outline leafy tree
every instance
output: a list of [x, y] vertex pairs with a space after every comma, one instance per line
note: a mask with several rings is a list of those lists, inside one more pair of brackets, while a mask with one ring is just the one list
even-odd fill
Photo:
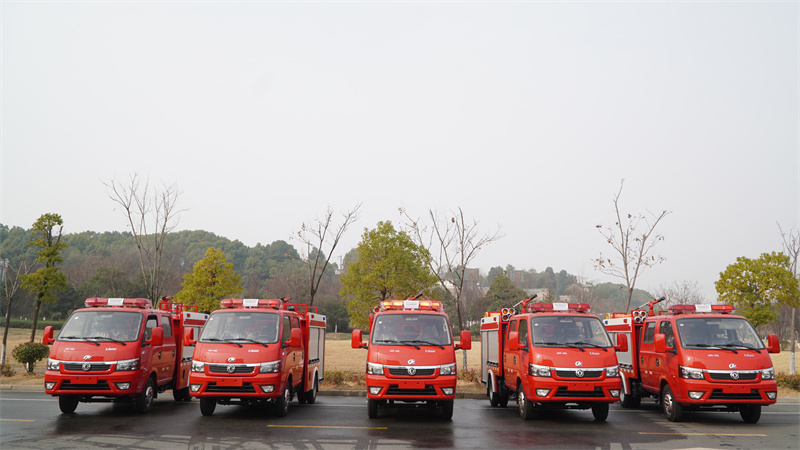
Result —
[[488, 305], [487, 311], [496, 311], [506, 307], [512, 307], [520, 301], [528, 297], [524, 290], [516, 287], [506, 275], [498, 275], [493, 279], [486, 296]]
[[33, 273], [21, 275], [21, 287], [29, 291], [36, 299], [30, 342], [34, 341], [38, 316], [42, 302], [53, 302], [57, 299], [56, 292], [68, 289], [66, 274], [60, 272], [58, 266], [63, 260], [59, 253], [67, 246], [61, 240], [62, 236], [63, 222], [61, 216], [57, 214], [43, 214], [33, 225], [31, 234], [36, 237], [27, 245], [39, 247], [36, 262], [45, 265]]
[[210, 246], [206, 252], [205, 257], [195, 264], [192, 272], [184, 275], [183, 288], [175, 296], [175, 301], [190, 304], [196, 304], [201, 312], [210, 312], [218, 308], [220, 299], [238, 295], [243, 289], [240, 277], [233, 268], [233, 264], [226, 261], [225, 254], [220, 250]]
[[320, 307], [320, 313], [326, 316], [327, 328], [327, 332], [335, 332], [345, 333], [350, 330], [349, 323], [349, 318], [347, 310], [347, 306], [342, 300], [333, 300], [326, 303]]
[[421, 292], [427, 293], [438, 280], [429, 270], [430, 254], [425, 248], [418, 245], [404, 232], [395, 230], [390, 221], [378, 222], [376, 229], [370, 230], [365, 229], [357, 249], [357, 260], [347, 265], [341, 277], [342, 285], [340, 295], [346, 297], [351, 326], [361, 327], [367, 324], [369, 312], [378, 301], [390, 298], [406, 298], [417, 295]]
[[757, 259], [738, 257], [737, 262], [728, 266], [720, 275], [720, 279], [714, 284], [721, 303], [732, 303], [736, 308], [738, 313], [745, 317], [756, 327], [770, 323], [777, 319], [779, 313], [776, 307], [789, 306], [797, 306], [799, 291], [797, 280], [791, 271], [789, 257], [782, 253], [764, 253]]
[[12, 356], [25, 367], [27, 373], [33, 373], [35, 363], [45, 358], [49, 355], [50, 347], [44, 344], [30, 342], [20, 344], [13, 349]]

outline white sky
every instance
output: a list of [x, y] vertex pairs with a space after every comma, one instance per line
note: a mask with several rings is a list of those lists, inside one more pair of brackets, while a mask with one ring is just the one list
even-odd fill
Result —
[[363, 201], [362, 216], [346, 236], [337, 257], [356, 245], [363, 230], [385, 219], [398, 224], [400, 205], [420, 217], [430, 208], [446, 211], [460, 207], [488, 232], [500, 227], [505, 237], [481, 252], [475, 265], [484, 269], [511, 264], [521, 269], [562, 269], [592, 281], [619, 281], [594, 270], [590, 259], [610, 250], [594, 225], [613, 223], [613, 196], [625, 177], [622, 205], [628, 213], [672, 211], [659, 228], [667, 239], [655, 249], [668, 261], [644, 274], [637, 287], [650, 290], [682, 280], [699, 282], [708, 300], [716, 298], [713, 283], [738, 256], [755, 257], [781, 248], [777, 222], [785, 229], [800, 227], [799, 2], [698, 2], [662, 3], [614, 2], [340, 2], [278, 3], [254, 2], [4, 2], [0, 5], [1, 163], [0, 223], [28, 228], [42, 213], [61, 213], [66, 232], [126, 230], [125, 218], [108, 197], [103, 181], [125, 180], [135, 171], [155, 185], [177, 183], [183, 193], [179, 229], [204, 230], [251, 245], [289, 239], [304, 221], [321, 216], [328, 206], [342, 212]]

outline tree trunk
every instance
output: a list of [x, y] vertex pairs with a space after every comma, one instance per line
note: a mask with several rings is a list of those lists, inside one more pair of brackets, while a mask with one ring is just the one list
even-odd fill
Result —
[[39, 313], [43, 295], [39, 294], [37, 298], [33, 321], [30, 338], [29, 342], [32, 343], [34, 342]]
[[796, 330], [795, 326], [796, 314], [797, 308], [793, 308], [792, 311], [791, 328], [790, 326], [791, 334], [791, 345], [790, 368], [790, 375], [796, 375], [795, 362], [796, 342]]

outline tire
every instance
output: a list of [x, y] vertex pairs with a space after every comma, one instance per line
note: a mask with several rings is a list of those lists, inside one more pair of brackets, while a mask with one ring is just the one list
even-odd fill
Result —
[[638, 408], [641, 403], [641, 397], [637, 395], [633, 394], [633, 389], [631, 389], [631, 394], [625, 394], [624, 389], [624, 385], [620, 392], [620, 403], [623, 408]]
[[520, 417], [524, 420], [531, 420], [533, 417], [533, 403], [525, 397], [524, 389], [520, 384], [518, 388], [517, 395], [517, 401], [519, 413]]
[[490, 405], [493, 407], [499, 407], [500, 403], [500, 394], [496, 392], [493, 392], [492, 387], [492, 383], [490, 382], [488, 383], [487, 384], [487, 396], [489, 397]]
[[190, 394], [189, 387], [187, 387], [180, 389], [173, 389], [173, 397], [175, 401], [180, 402], [188, 402], [192, 400], [192, 398]]
[[214, 413], [216, 406], [217, 402], [215, 398], [201, 397], [200, 400], [200, 408], [202, 416], [210, 416]]
[[368, 411], [368, 416], [370, 419], [377, 418], [378, 416], [378, 400], [370, 399], [368, 397], [367, 401]]
[[677, 402], [669, 385], [665, 385], [662, 391], [661, 397], [661, 401], [664, 414], [667, 419], [672, 422], [680, 422], [683, 417], [683, 407]]
[[605, 422], [607, 418], [609, 411], [609, 403], [593, 403], [591, 408], [595, 421]]
[[317, 394], [319, 389], [318, 386], [318, 381], [315, 376], [315, 378], [312, 389], [306, 392], [305, 395], [306, 399], [305, 399], [308, 404], [314, 404], [316, 400]]
[[505, 394], [501, 394], [499, 400], [499, 407], [503, 408], [507, 407], [509, 401], [509, 397], [507, 393]]
[[76, 409], [80, 399], [76, 396], [68, 395], [66, 396], [59, 396], [59, 405], [61, 412], [65, 414], [69, 414], [73, 413]]
[[762, 405], [741, 405], [739, 411], [741, 416], [744, 422], [749, 423], [756, 423], [760, 420]]
[[148, 413], [152, 408], [153, 402], [156, 394], [155, 389], [155, 383], [153, 382], [153, 378], [148, 378], [146, 383], [142, 392], [138, 394], [134, 397], [134, 409], [140, 413]]
[[290, 387], [290, 380], [287, 380], [285, 385], [283, 394], [276, 399], [275, 408], [275, 413], [277, 417], [285, 417], [288, 413], [288, 409], [291, 396]]
[[446, 401], [442, 401], [441, 404], [442, 409], [441, 414], [441, 418], [445, 420], [452, 420], [453, 413], [454, 409], [454, 400], [448, 400]]

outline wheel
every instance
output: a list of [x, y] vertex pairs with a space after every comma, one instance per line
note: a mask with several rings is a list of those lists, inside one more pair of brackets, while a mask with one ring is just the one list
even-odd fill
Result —
[[524, 420], [531, 420], [533, 416], [533, 405], [531, 401], [527, 399], [524, 392], [524, 388], [520, 385], [517, 392], [517, 401], [520, 417]]
[[210, 416], [214, 413], [216, 406], [217, 402], [215, 398], [201, 397], [200, 400], [200, 409], [203, 416]]
[[491, 382], [490, 382], [488, 383], [487, 384], [487, 396], [489, 397], [490, 405], [494, 407], [498, 407], [500, 404], [500, 397], [499, 393], [495, 392], [492, 391]]
[[756, 423], [759, 421], [761, 413], [761, 405], [741, 405], [739, 411], [741, 416], [744, 422], [749, 423]]
[[595, 421], [606, 421], [609, 411], [609, 403], [593, 403], [591, 408]]
[[368, 417], [372, 419], [373, 418], [377, 418], [378, 416], [378, 400], [370, 399], [368, 397], [367, 401], [368, 411]]
[[290, 380], [288, 380], [284, 388], [284, 391], [282, 395], [276, 399], [275, 412], [278, 417], [285, 417], [288, 413], [288, 409], [291, 396], [290, 387]]
[[79, 402], [79, 397], [70, 395], [68, 396], [59, 396], [59, 406], [62, 413], [69, 414], [73, 413], [76, 409]]
[[155, 396], [155, 384], [152, 378], [149, 378], [146, 383], [143, 391], [134, 397], [134, 407], [137, 412], [144, 413], [148, 412], [151, 410]]
[[441, 418], [445, 420], [451, 420], [453, 415], [454, 405], [454, 400], [448, 400], [441, 402], [442, 409], [441, 414]]
[[669, 421], [674, 422], [678, 422], [682, 420], [683, 412], [682, 406], [677, 402], [669, 385], [667, 385], [662, 389], [661, 400], [664, 414]]
[[499, 407], [505, 408], [508, 404], [509, 398], [509, 396], [506, 392], [505, 394], [501, 394], [499, 400]]
[[173, 397], [175, 401], [180, 402], [188, 402], [192, 400], [192, 398], [190, 394], [189, 387], [187, 387], [180, 389], [173, 389]]
[[624, 386], [620, 392], [620, 402], [622, 407], [627, 408], [636, 408], [640, 406], [641, 402], [641, 397], [632, 393], [634, 392], [632, 390], [630, 394], [624, 394]]
[[313, 387], [313, 388], [305, 393], [306, 401], [309, 404], [314, 404], [316, 400], [317, 394], [319, 389], [318, 385], [318, 381], [315, 376]]

